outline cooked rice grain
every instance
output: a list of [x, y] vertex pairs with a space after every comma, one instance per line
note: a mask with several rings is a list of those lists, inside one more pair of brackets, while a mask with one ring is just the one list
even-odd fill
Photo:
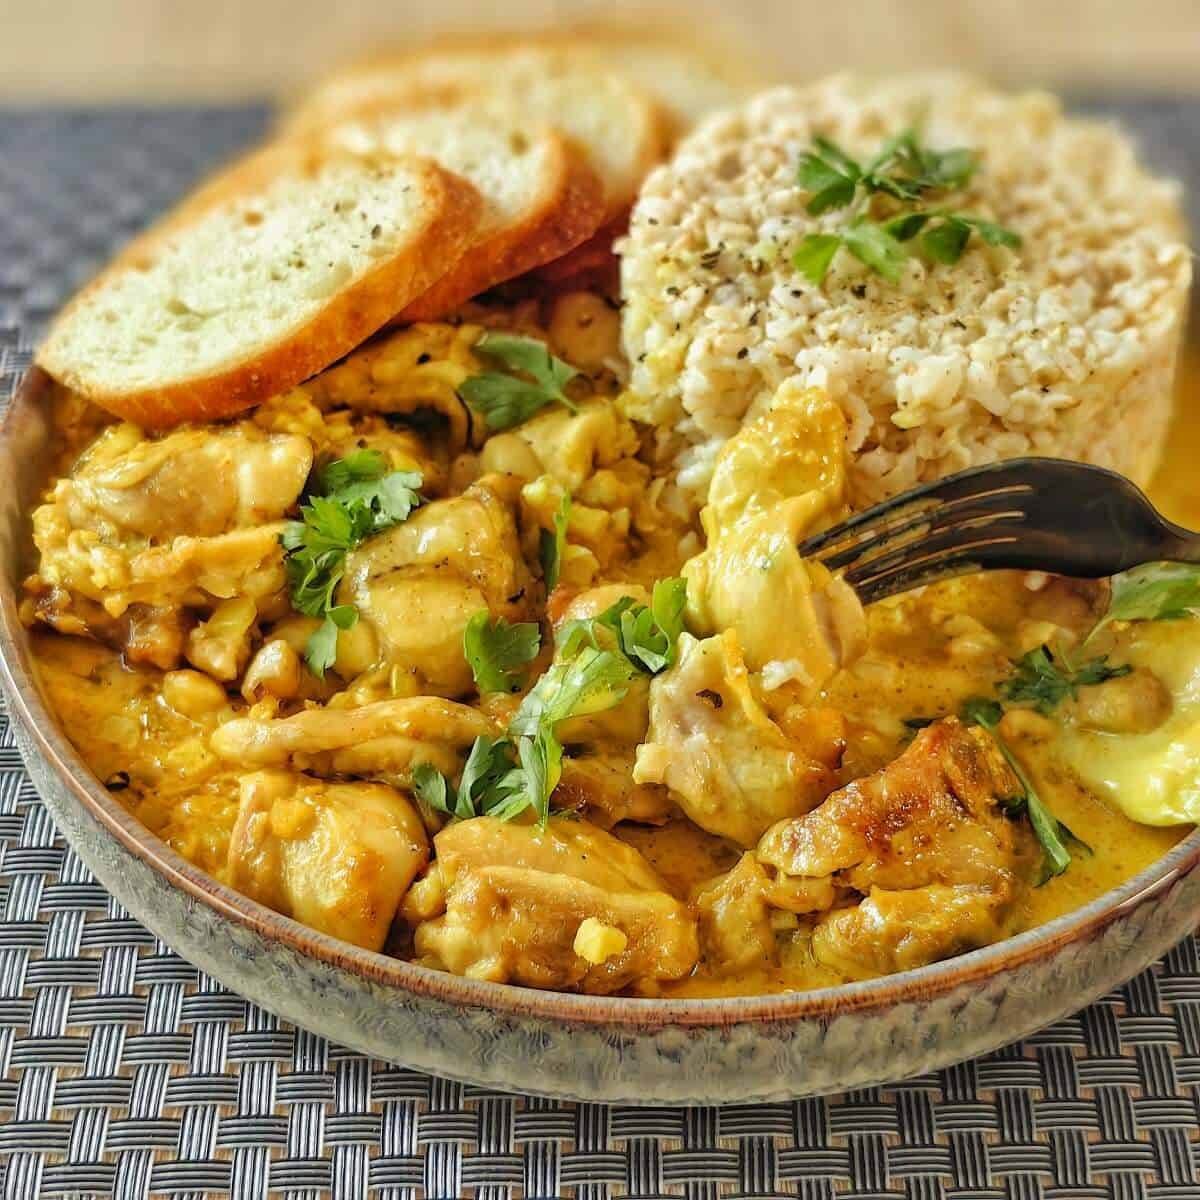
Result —
[[[1159, 457], [1168, 418], [1191, 269], [1176, 185], [1155, 179], [1142, 170], [1126, 137], [1111, 127], [1064, 117], [1056, 99], [1040, 93], [1002, 95], [967, 77], [946, 74], [868, 81], [841, 75], [803, 89], [780, 88], [706, 122], [646, 181], [622, 245], [623, 340], [631, 365], [630, 414], [659, 425], [661, 450], [677, 462], [680, 484], [695, 505], [703, 502], [715, 455], [753, 404], [791, 376], [829, 389], [848, 415], [853, 501], [860, 506], [963, 467], [1025, 454], [1058, 455], [1104, 464], [1145, 483]], [[804, 234], [838, 228], [845, 211], [809, 217], [796, 179], [797, 159], [818, 132], [867, 159], [886, 137], [917, 123], [931, 148], [973, 147], [983, 166], [953, 206], [998, 221], [1022, 235], [1024, 247], [1015, 253], [973, 239], [958, 264], [941, 266], [912, 255], [897, 286], [875, 276], [843, 250], [822, 287], [811, 286], [789, 262]]]

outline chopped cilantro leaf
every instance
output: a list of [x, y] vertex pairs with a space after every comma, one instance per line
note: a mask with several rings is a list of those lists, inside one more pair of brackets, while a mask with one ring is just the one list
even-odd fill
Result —
[[1048, 646], [1043, 645], [1028, 652], [1017, 663], [1013, 675], [1001, 685], [1000, 692], [1003, 698], [1013, 703], [1030, 703], [1039, 711], [1048, 716], [1063, 700], [1074, 697], [1079, 687], [1097, 684], [1129, 674], [1132, 668], [1127, 665], [1113, 666], [1108, 664], [1106, 655], [1094, 658], [1076, 667], [1065, 661], [1057, 661]]
[[464, 631], [464, 654], [471, 668], [480, 693], [518, 691], [523, 675], [522, 669], [537, 656], [540, 645], [540, 632], [537, 623], [510, 623], [502, 617], [492, 619], [487, 610], [480, 610], [469, 619]]
[[547, 592], [552, 591], [558, 584], [561, 568], [561, 562], [566, 543], [566, 537], [572, 501], [570, 495], [564, 492], [559, 504], [552, 518], [553, 530], [540, 530], [539, 555]]
[[344, 574], [346, 554], [371, 535], [405, 520], [420, 500], [421, 475], [413, 471], [387, 471], [386, 459], [376, 451], [364, 450], [324, 464], [317, 472], [316, 485], [301, 509], [300, 520], [288, 522], [279, 537], [285, 552], [285, 566], [293, 608], [305, 615], [322, 618], [322, 626], [314, 632], [306, 648], [306, 662], [320, 678], [336, 658], [337, 631], [352, 628], [358, 616], [352, 605], [335, 605], [334, 596]]
[[477, 354], [496, 361], [507, 373], [496, 371], [483, 372], [464, 380], [458, 392], [470, 407], [481, 414], [492, 432], [518, 426], [550, 403], [557, 402], [574, 411], [577, 407], [565, 391], [566, 385], [580, 373], [574, 367], [553, 355], [546, 344], [538, 339], [511, 334], [488, 332], [473, 347]]

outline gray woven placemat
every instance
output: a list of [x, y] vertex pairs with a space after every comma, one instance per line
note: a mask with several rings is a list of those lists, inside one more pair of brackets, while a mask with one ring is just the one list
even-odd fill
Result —
[[[1073, 1018], [989, 1057], [896, 1086], [783, 1104], [660, 1110], [565, 1104], [486, 1092], [366, 1059], [282, 1023], [203, 976], [130, 918], [95, 882], [58, 833], [28, 781], [0, 713], [0, 1155], [6, 1200], [46, 1196], [319, 1196], [495, 1200], [618, 1197], [854, 1197], [860, 1200], [1085, 1200], [1200, 1199], [1200, 943], [1190, 938], [1155, 968]], [[0, 111], [0, 401], [28, 359], [25, 343], [66, 292], [208, 163], [260, 130], [264, 114], [251, 110], [118, 111], [101, 115]], [[1126, 110], [1150, 132], [1151, 155], [1178, 173], [1200, 174], [1199, 107], [1161, 102]]]

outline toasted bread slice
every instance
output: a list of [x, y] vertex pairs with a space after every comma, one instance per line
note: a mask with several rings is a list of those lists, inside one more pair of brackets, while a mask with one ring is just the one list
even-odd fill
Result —
[[284, 132], [306, 134], [325, 128], [370, 102], [385, 102], [391, 97], [411, 98], [415, 90], [487, 89], [497, 104], [508, 105], [531, 125], [552, 124], [583, 148], [604, 186], [604, 222], [615, 219], [629, 208], [646, 173], [665, 156], [671, 129], [665, 113], [649, 96], [623, 78], [599, 66], [592, 55], [580, 55], [568, 47], [524, 41], [464, 39], [437, 49], [403, 51], [379, 56], [330, 75], [286, 120]]
[[730, 107], [774, 82], [766, 69], [741, 47], [721, 44], [697, 38], [689, 31], [670, 26], [625, 26], [620, 24], [586, 23], [544, 35], [557, 44], [574, 47], [578, 52], [593, 54], [606, 69], [619, 72], [658, 101], [669, 117], [673, 139], [680, 137], [711, 112]]
[[543, 264], [531, 273], [531, 278], [555, 289], [593, 286], [603, 288], [614, 288], [618, 282], [619, 260], [614, 250], [614, 242], [628, 231], [628, 219], [624, 218], [607, 224], [563, 256]]
[[132, 245], [74, 298], [56, 319], [36, 357], [40, 365], [61, 382], [122, 417], [148, 428], [229, 416], [294, 385], [342, 357], [455, 266], [469, 246], [482, 209], [478, 193], [468, 183], [426, 159], [345, 155], [301, 145], [282, 145], [257, 151], [216, 177]]
[[399, 313], [399, 320], [436, 320], [485, 290], [567, 253], [595, 231], [604, 212], [602, 183], [581, 150], [550, 126], [535, 127], [510, 108], [502, 108], [475, 94], [453, 93], [410, 103], [370, 102], [351, 119], [324, 134], [329, 143], [353, 152], [424, 153], [472, 184], [483, 198], [483, 212], [473, 244], [451, 270]]

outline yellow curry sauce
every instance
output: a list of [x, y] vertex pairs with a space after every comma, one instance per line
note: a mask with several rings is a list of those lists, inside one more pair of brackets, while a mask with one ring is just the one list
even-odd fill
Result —
[[[865, 645], [806, 705], [771, 709], [782, 725], [806, 722], [810, 711], [838, 716], [846, 743], [837, 781], [843, 783], [883, 769], [912, 742], [914, 722], [956, 712], [967, 697], [992, 693], [1014, 660], [1056, 632], [1082, 637], [1096, 618], [1097, 588], [1006, 573], [951, 581], [867, 610]], [[96, 774], [152, 831], [201, 868], [230, 883], [230, 845], [247, 767], [215, 754], [210, 740], [218, 726], [246, 715], [251, 706], [238, 694], [240, 676], [220, 682], [226, 699], [215, 702], [193, 670], [168, 674], [153, 664], [134, 665], [103, 640], [74, 636], [62, 622], [57, 631], [35, 630], [34, 647], [44, 687], [69, 736]], [[1092, 854], [1076, 852], [1067, 871], [1041, 885], [1022, 888], [1004, 922], [1006, 932], [1029, 928], [1074, 909], [1148, 866], [1183, 835], [1186, 825], [1155, 826], [1130, 820], [1104, 793], [1103, 780], [1082, 783], [1080, 770], [1101, 751], [1128, 758], [1127, 782], [1150, 771], [1167, 735], [1063, 732], [1034, 712], [1009, 712], [1002, 730], [1056, 815], [1091, 846]], [[589, 452], [584, 477], [570, 485], [583, 523], [570, 527], [576, 591], [619, 580], [643, 583], [675, 575], [701, 544], [666, 513], [643, 518], [637, 538], [628, 534], [631, 487], [653, 493], [657, 485], [628, 446], [622, 453]], [[806, 915], [777, 909], [768, 917], [778, 936], [774, 961], [760, 957], [716, 970], [703, 961], [682, 979], [626, 980], [621, 986], [641, 993], [698, 996], [754, 993], [821, 986], [872, 972], [839, 968], [814, 954]], [[657, 798], [646, 819], [607, 820], [618, 838], [638, 850], [674, 898], [688, 903], [702, 886], [738, 865], [743, 848], [687, 819], [663, 799], [664, 787], [651, 782], [646, 794]], [[1164, 622], [1107, 634], [1100, 648], [1117, 659], [1162, 678], [1175, 700], [1174, 720], [1183, 733], [1200, 724], [1191, 678], [1200, 678], [1200, 646], [1190, 622]], [[1192, 487], [1194, 455], [1200, 451], [1200, 422], [1184, 402], [1152, 495], [1170, 517], [1200, 527], [1200, 497]], [[344, 692], [309, 681], [291, 706], [320, 702], [348, 707], [413, 690], [395, 677], [345, 669]], [[441, 496], [456, 496], [455, 473], [476, 479], [489, 452], [477, 445], [455, 456], [430, 454], [426, 473], [443, 477]], [[522, 511], [552, 510], [543, 461], [521, 492]], [[425, 919], [426, 878], [413, 887], [396, 926]], [[590, 975], [555, 984], [555, 976], [517, 975], [515, 981], [613, 991]], [[76, 413], [77, 436], [68, 427], [63, 469], [96, 431]], [[288, 614], [270, 609], [258, 637], [287, 639]], [[291, 769], [338, 777], [316, 753], [289, 761]], [[473, 702], [483, 712], [505, 710], [506, 698]], [[1200, 385], [1200, 372], [1186, 375], [1183, 394], [1188, 400]], [[401, 953], [414, 953], [403, 933], [387, 944]], [[631, 862], [613, 867], [632, 880], [643, 867]], [[509, 456], [529, 453], [509, 435], [504, 435]], [[587, 346], [575, 350], [574, 361], [603, 357]], [[495, 978], [471, 959], [470, 972]], [[570, 360], [572, 347], [560, 341], [555, 347]], [[455, 683], [436, 694], [462, 694]], [[456, 969], [444, 948], [440, 964]], [[548, 454], [568, 454], [557, 441]]]

